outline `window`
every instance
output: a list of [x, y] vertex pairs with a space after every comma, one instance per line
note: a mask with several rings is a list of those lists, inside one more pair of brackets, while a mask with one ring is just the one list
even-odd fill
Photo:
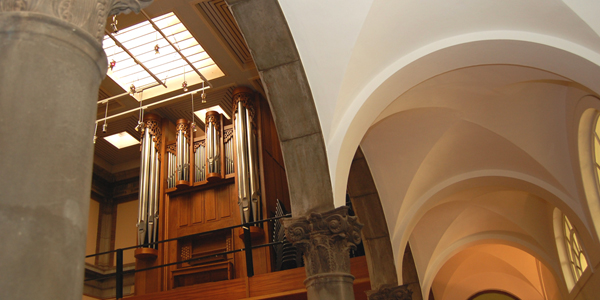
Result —
[[594, 167], [596, 175], [596, 182], [599, 187], [600, 185], [600, 136], [599, 131], [600, 133], [600, 127], [599, 125], [600, 121], [600, 117], [597, 116], [595, 121], [594, 123], [593, 138], [593, 146], [592, 144], [594, 155]]
[[563, 214], [563, 229], [564, 239], [566, 246], [566, 252], [574, 281], [577, 282], [588, 265], [587, 261], [584, 254], [583, 249], [581, 245], [580, 240], [575, 229], [567, 217]]

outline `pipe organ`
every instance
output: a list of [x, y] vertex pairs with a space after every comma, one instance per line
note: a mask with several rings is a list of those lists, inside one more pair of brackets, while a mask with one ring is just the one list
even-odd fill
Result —
[[137, 222], [138, 232], [138, 245], [155, 242], [157, 239], [159, 200], [160, 172], [161, 120], [159, 116], [152, 114], [146, 114], [144, 117], [144, 125], [142, 130], [141, 145], [141, 158], [140, 173], [139, 196], [138, 223]]
[[[244, 248], [243, 230], [231, 229], [232, 226], [260, 220], [276, 210], [276, 201], [280, 198], [289, 208], [289, 198], [284, 166], [276, 131], [267, 103], [250, 89], [241, 87], [232, 90], [233, 116], [231, 122], [216, 111], [207, 111], [204, 136], [191, 130], [189, 121], [180, 119], [173, 123], [150, 113], [144, 117], [145, 130], [142, 135], [138, 231], [139, 244], [175, 238], [208, 231], [217, 230], [213, 235], [200, 237], [188, 237], [162, 244], [154, 249], [144, 248], [136, 250], [136, 267], [146, 268], [165, 263], [172, 263], [198, 257], [207, 257], [190, 263], [173, 264], [168, 267], [136, 273], [136, 280], [144, 280], [145, 284], [135, 290], [138, 295], [163, 289], [168, 289], [210, 281], [233, 279], [246, 276], [244, 252], [217, 254]], [[271, 247], [253, 249], [255, 275], [271, 271]], [[270, 225], [249, 226], [252, 244], [270, 243]], [[163, 219], [158, 227], [159, 210]], [[157, 278], [155, 283], [148, 284], [150, 278]], [[164, 159], [161, 167], [161, 154]]]

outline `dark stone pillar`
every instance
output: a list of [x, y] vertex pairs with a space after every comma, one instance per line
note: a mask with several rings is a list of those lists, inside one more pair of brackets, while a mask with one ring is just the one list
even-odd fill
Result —
[[100, 40], [104, 33], [105, 21], [110, 14], [141, 8], [139, 1], [87, 0], [45, 0], [0, 0], [0, 254], [0, 290], [4, 299], [82, 299], [85, 246], [93, 157], [93, 132], [99, 85], [106, 72], [107, 62]]
[[350, 273], [350, 265], [349, 250], [360, 243], [360, 231], [363, 225], [359, 223], [355, 217], [348, 215], [348, 207], [341, 207], [324, 213], [312, 213], [305, 217], [300, 217], [284, 220], [286, 228], [286, 238], [303, 252], [307, 277], [305, 283], [309, 300], [326, 300], [330, 299], [343, 300], [354, 300], [353, 283], [354, 277]]

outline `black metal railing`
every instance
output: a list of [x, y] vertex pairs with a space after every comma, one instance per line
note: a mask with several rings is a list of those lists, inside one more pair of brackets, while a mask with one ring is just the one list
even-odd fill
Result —
[[[116, 278], [116, 299], [121, 299], [123, 296], [123, 275], [171, 266], [184, 263], [188, 263], [199, 260], [245, 251], [247, 277], [252, 277], [254, 273], [252, 254], [252, 249], [276, 245], [285, 243], [283, 241], [279, 241], [256, 245], [252, 245], [252, 240], [250, 230], [250, 226], [267, 222], [273, 222], [283, 218], [291, 217], [291, 213], [282, 216], [246, 223], [194, 234], [164, 240], [150, 243], [143, 244], [89, 255], [86, 258], [109, 254], [116, 253], [116, 269], [114, 273], [103, 276], [85, 279], [85, 282], [89, 281], [102, 280], [112, 278]], [[172, 262], [155, 266], [138, 269], [123, 271], [123, 251], [130, 250], [143, 247], [146, 248], [157, 246], [159, 244], [208, 235], [221, 231], [234, 229], [242, 227], [244, 235], [244, 248], [221, 252], [180, 261]]]

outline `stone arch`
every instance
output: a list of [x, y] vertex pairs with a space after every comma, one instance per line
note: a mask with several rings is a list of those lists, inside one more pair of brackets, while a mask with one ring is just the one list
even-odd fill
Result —
[[289, 188], [292, 213], [296, 216], [306, 215], [311, 212], [323, 212], [334, 209], [332, 188], [325, 144], [315, 105], [308, 81], [293, 38], [278, 1], [272, 0], [267, 1], [259, 0], [242, 1], [238, 0], [226, 0], [249, 48], [261, 78], [263, 85], [273, 116], [281, 145]]

